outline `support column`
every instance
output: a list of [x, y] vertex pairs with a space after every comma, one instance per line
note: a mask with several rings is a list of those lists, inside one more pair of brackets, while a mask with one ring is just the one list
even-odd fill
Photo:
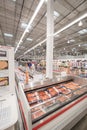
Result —
[[54, 0], [48, 0], [47, 3], [47, 36], [46, 51], [46, 77], [50, 78], [51, 80], [53, 77], [53, 41], [54, 37], [53, 39], [54, 27], [54, 18], [53, 14], [54, 10], [53, 6], [54, 4]]

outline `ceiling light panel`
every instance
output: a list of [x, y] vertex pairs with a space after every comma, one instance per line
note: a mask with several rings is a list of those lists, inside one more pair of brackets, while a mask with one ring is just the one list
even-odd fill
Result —
[[[85, 12], [85, 13], [71, 22], [62, 28], [60, 29], [56, 32], [55, 32], [53, 36], [55, 36], [60, 33], [74, 25], [83, 19], [87, 17], [87, 12]], [[40, 43], [37, 44], [31, 48], [29, 49], [25, 52], [23, 53], [26, 54], [32, 50], [36, 48], [40, 45]], [[46, 42], [47, 39], [43, 39], [45, 40], [41, 41], [41, 44], [43, 43]]]
[[25, 23], [21, 23], [21, 27], [25, 29], [27, 26], [27, 24]]
[[[21, 23], [21, 28], [26, 29], [28, 25], [29, 24], [23, 23]], [[27, 31], [28, 32], [33, 29], [33, 28], [32, 24], [31, 27], [30, 25]]]
[[62, 28], [63, 29], [58, 30], [54, 35], [54, 36], [60, 33], [61, 32], [62, 32], [67, 29], [81, 20], [87, 17], [87, 13], [84, 14], [70, 23]]
[[44, 2], [44, 0], [40, 0], [40, 1], [34, 13], [33, 14], [33, 15], [30, 20], [25, 30], [22, 35], [18, 44], [15, 50], [15, 54], [18, 49], [21, 43], [20, 41], [22, 41], [26, 33], [27, 31], [28, 33], [29, 28], [33, 22], [38, 13], [42, 6]]
[[68, 41], [72, 42], [76, 42], [75, 41], [74, 39], [72, 39]]
[[25, 39], [28, 41], [33, 41], [33, 39], [29, 38]]
[[87, 47], [87, 44], [86, 43], [81, 46]]
[[8, 33], [4, 33], [4, 36], [9, 37], [13, 37], [13, 35]]
[[[56, 20], [60, 15], [57, 11], [54, 11], [54, 20]], [[45, 15], [47, 18], [47, 13]]]
[[16, 0], [11, 0], [14, 2], [16, 2]]
[[78, 32], [80, 34], [86, 34], [87, 33], [87, 29], [83, 29]]
[[78, 24], [78, 26], [82, 26], [83, 24], [81, 20]]
[[57, 11], [54, 11], [54, 19], [57, 19], [60, 15]]

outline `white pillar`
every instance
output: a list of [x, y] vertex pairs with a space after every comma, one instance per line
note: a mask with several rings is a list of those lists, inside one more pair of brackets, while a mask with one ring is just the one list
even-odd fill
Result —
[[54, 20], [53, 16], [54, 8], [53, 9], [54, 2], [53, 1], [55, 0], [48, 0], [47, 3], [47, 36], [46, 51], [46, 77], [50, 78], [51, 80], [53, 77], [53, 40], [54, 26]]

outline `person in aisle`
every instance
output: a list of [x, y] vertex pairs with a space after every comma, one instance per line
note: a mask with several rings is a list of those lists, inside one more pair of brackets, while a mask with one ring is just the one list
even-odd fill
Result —
[[27, 62], [26, 64], [26, 70], [25, 74], [26, 78], [25, 80], [25, 84], [28, 84], [29, 80], [29, 70]]
[[32, 63], [31, 70], [34, 75], [35, 70], [35, 66], [34, 63]]
[[28, 64], [29, 69], [30, 67], [31, 69], [32, 64], [30, 61]]
[[37, 64], [37, 71], [40, 71], [41, 69], [41, 65], [39, 64]]

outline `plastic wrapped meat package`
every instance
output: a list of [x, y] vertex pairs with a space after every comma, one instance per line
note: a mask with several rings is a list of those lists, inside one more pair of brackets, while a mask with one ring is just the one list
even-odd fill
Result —
[[59, 96], [56, 100], [62, 102], [62, 103], [68, 100], [67, 96], [63, 95]]
[[63, 93], [63, 94], [67, 94], [71, 92], [71, 90], [66, 88], [64, 86], [56, 89], [58, 90], [60, 94]]
[[40, 109], [39, 105], [38, 107], [35, 107], [31, 108], [31, 111], [32, 113], [40, 110]]
[[82, 87], [82, 89], [85, 93], [87, 91], [87, 87]]
[[78, 86], [79, 84], [72, 82], [70, 82], [69, 85]]
[[73, 82], [69, 82], [71, 83], [67, 83], [64, 85], [65, 87], [70, 89], [73, 90], [79, 89], [81, 87], [79, 85]]
[[78, 90], [74, 92], [75, 95], [79, 95], [82, 94], [87, 91], [87, 90], [84, 86], [83, 88]]
[[67, 85], [66, 87], [72, 90], [75, 90], [81, 88], [78, 86]]
[[49, 88], [47, 89], [51, 96], [52, 97], [59, 95], [58, 94], [58, 93], [55, 89], [51, 87], [52, 88]]
[[47, 101], [49, 102], [44, 103], [43, 108], [47, 108], [51, 107], [54, 103], [53, 100], [51, 101]]
[[27, 93], [26, 96], [28, 100], [29, 104], [37, 102], [38, 100], [35, 92], [30, 92], [32, 93]]
[[45, 112], [44, 111], [40, 109], [41, 110], [35, 111], [37, 112], [32, 113], [32, 118], [33, 120], [40, 117], [41, 116], [45, 114]]
[[74, 96], [73, 93], [70, 93], [67, 95], [68, 99], [72, 98]]
[[48, 100], [50, 97], [47, 91], [39, 91], [38, 94], [39, 98], [43, 101]]

